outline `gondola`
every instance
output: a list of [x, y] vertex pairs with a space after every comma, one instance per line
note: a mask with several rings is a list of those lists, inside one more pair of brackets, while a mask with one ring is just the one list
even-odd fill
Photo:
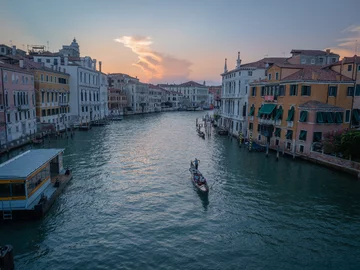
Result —
[[[198, 169], [196, 169], [193, 163], [191, 161], [189, 170], [191, 174], [191, 179], [194, 185], [198, 190], [199, 191], [204, 194], [208, 194], [209, 190], [209, 187], [207, 182], [205, 178]], [[197, 176], [199, 179], [203, 179], [203, 181], [201, 184], [200, 181], [196, 180]]]

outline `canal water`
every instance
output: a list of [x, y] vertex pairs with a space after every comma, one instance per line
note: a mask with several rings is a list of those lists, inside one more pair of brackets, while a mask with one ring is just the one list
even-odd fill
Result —
[[[0, 245], [10, 244], [14, 246], [16, 269], [241, 269], [360, 269], [360, 183], [350, 177], [310, 163], [283, 157], [277, 162], [273, 153], [267, 159], [263, 153], [250, 153], [238, 147], [235, 140], [214, 134], [204, 140], [196, 135], [195, 119], [203, 116], [205, 112], [171, 112], [149, 115], [131, 116], [105, 127], [95, 127], [88, 132], [77, 132], [73, 140], [60, 139], [44, 143], [46, 147], [65, 148], [64, 163], [73, 169], [74, 177], [45, 218], [40, 221], [0, 225]], [[196, 157], [201, 161], [199, 168], [213, 186], [207, 198], [202, 196], [193, 187], [189, 177], [189, 162]]]

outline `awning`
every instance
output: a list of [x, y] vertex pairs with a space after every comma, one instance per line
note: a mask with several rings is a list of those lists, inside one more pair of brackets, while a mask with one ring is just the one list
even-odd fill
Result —
[[274, 135], [276, 137], [281, 137], [281, 128], [276, 128]]
[[339, 112], [336, 112], [335, 116], [337, 117], [335, 117], [336, 123], [342, 123], [343, 121], [343, 113]]
[[356, 122], [359, 122], [360, 120], [359, 110], [355, 109], [354, 111], [353, 109], [353, 117]]
[[307, 131], [305, 130], [301, 130], [299, 136], [299, 140], [306, 141]]
[[272, 113], [276, 106], [276, 104], [265, 104], [261, 107], [260, 112], [261, 114], [265, 114], [268, 115]]
[[292, 139], [293, 131], [292, 130], [288, 130], [286, 134], [286, 139], [291, 140]]
[[308, 112], [306, 111], [301, 111], [300, 114], [300, 122], [307, 122], [307, 118]]
[[294, 107], [291, 107], [290, 111], [289, 109], [288, 112], [288, 116], [286, 120], [287, 121], [293, 121], [294, 117], [294, 111], [295, 113]]
[[318, 123], [324, 123], [323, 113], [321, 112], [317, 112], [317, 116], [316, 121]]
[[249, 116], [253, 116], [254, 114], [255, 108], [253, 104], [250, 109]]
[[282, 106], [280, 106], [278, 110], [277, 108], [276, 117], [275, 115], [275, 120], [277, 120], [282, 119], [283, 111]]

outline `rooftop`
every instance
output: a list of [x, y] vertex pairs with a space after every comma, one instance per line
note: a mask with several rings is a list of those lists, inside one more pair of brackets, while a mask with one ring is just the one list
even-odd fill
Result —
[[300, 105], [299, 104], [299, 109], [309, 109], [325, 111], [336, 111], [343, 112], [344, 110], [343, 108], [325, 103], [312, 100], [314, 101], [309, 101]]
[[64, 149], [37, 149], [35, 150], [29, 150], [11, 159], [4, 163], [0, 164], [0, 180], [9, 179], [24, 179], [43, 165], [55, 157], [60, 153], [64, 151]]
[[331, 50], [322, 51], [324, 50], [311, 50], [297, 49], [293, 49], [290, 53], [295, 55], [299, 54], [311, 56], [323, 56], [328, 55], [339, 56], [336, 54], [329, 51]]
[[192, 81], [190, 81], [183, 83], [178, 85], [178, 86], [183, 87], [208, 87], [202, 84], [200, 84], [196, 82]]
[[324, 69], [320, 67], [322, 66], [305, 66], [300, 70], [282, 79], [281, 81], [344, 81], [349, 82], [353, 81], [351, 78], [344, 76], [339, 73], [334, 71], [330, 69]]

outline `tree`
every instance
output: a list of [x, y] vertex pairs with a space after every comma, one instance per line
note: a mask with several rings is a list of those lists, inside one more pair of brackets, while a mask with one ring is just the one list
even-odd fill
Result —
[[351, 158], [355, 159], [360, 158], [360, 131], [349, 131], [341, 135], [341, 152], [345, 155], [351, 159]]

